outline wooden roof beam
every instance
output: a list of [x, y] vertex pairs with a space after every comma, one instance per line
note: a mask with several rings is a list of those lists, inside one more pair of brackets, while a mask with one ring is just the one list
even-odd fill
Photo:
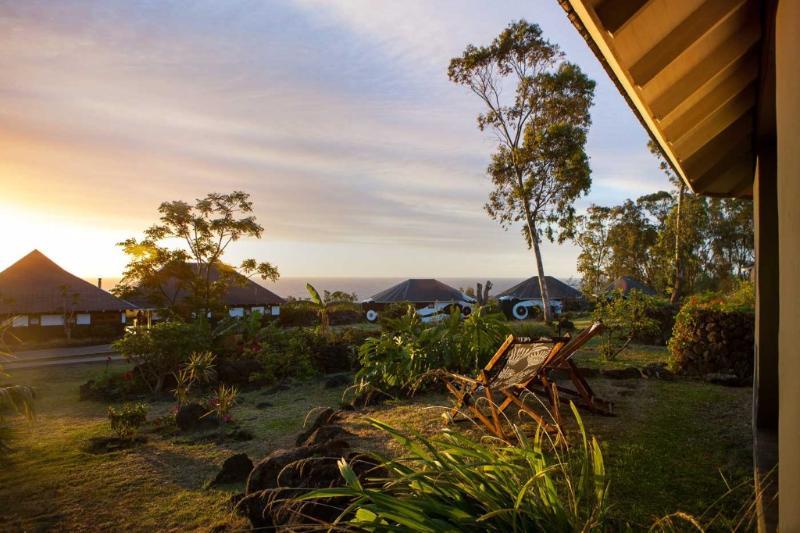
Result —
[[674, 146], [682, 145], [692, 134], [696, 130], [713, 120], [713, 116], [719, 116], [726, 106], [734, 105], [745, 113], [753, 105], [757, 98], [755, 80], [758, 72], [753, 72], [753, 76], [749, 79], [738, 79], [732, 76], [728, 78], [729, 83], [723, 83], [685, 112], [680, 116], [663, 128], [664, 134]]
[[[712, 185], [717, 183], [724, 178], [731, 169], [736, 169], [732, 175], [736, 175], [738, 169], [754, 164], [754, 157], [749, 140], [744, 140], [730, 147], [720, 159], [701, 175], [692, 181], [697, 187], [704, 188], [714, 188]], [[735, 180], [737, 185], [740, 185], [741, 178], [737, 175]], [[753, 175], [751, 171], [749, 175], [752, 180]]]
[[681, 103], [708, 84], [713, 82], [721, 76], [728, 76], [736, 70], [753, 71], [758, 71], [759, 63], [758, 44], [758, 32], [750, 30], [733, 36], [705, 58], [674, 84], [650, 103], [650, 107], [654, 116], [659, 120], [663, 119], [668, 115]]
[[692, 13], [666, 36], [657, 43], [629, 69], [631, 77], [637, 86], [644, 86], [692, 45], [715, 27], [742, 4], [745, 0], [706, 0], [701, 6]]
[[729, 152], [733, 146], [737, 151], [741, 151], [739, 146], [742, 141], [752, 142], [752, 134], [754, 127], [754, 117], [751, 112], [743, 115], [689, 157], [681, 160], [681, 165], [692, 183], [700, 176], [704, 174]]
[[677, 142], [669, 142], [677, 156], [682, 160], [688, 159], [696, 152], [711, 141], [729, 126], [745, 115], [750, 115], [755, 106], [754, 94], [744, 91], [726, 103], [692, 129]]
[[621, 28], [634, 18], [648, 2], [648, 0], [602, 0], [594, 9], [598, 17], [607, 31], [613, 35], [618, 32]]

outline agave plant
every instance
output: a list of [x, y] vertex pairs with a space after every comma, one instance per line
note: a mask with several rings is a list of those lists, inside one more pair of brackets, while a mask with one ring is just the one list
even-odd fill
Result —
[[572, 406], [582, 438], [581, 444], [566, 451], [557, 449], [540, 429], [531, 440], [518, 431], [516, 445], [494, 439], [478, 442], [467, 436], [454, 432], [446, 432], [434, 440], [415, 434], [408, 435], [376, 420], [370, 420], [374, 426], [387, 432], [404, 448], [406, 455], [396, 459], [377, 457], [388, 476], [359, 479], [352, 467], [343, 459], [338, 463], [345, 486], [315, 490], [297, 499], [305, 501], [332, 498], [346, 498], [351, 502], [330, 527], [370, 531], [411, 531], [426, 532], [449, 531], [543, 531], [566, 532], [610, 529], [607, 523], [607, 485], [602, 452], [596, 440], [588, 438], [579, 415]]

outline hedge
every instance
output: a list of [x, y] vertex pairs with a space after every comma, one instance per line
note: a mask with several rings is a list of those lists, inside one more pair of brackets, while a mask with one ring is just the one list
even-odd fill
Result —
[[719, 302], [699, 302], [690, 300], [678, 313], [669, 346], [673, 370], [679, 374], [701, 376], [711, 373], [723, 373], [735, 375], [743, 381], [753, 376], [754, 366], [754, 340], [755, 316], [752, 309], [727, 307]]

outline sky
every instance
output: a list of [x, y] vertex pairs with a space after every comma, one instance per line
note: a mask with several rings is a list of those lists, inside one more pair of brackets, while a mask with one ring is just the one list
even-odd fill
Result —
[[[647, 135], [555, 0], [500, 1], [328, 0], [71, 1], [0, 0], [0, 229], [0, 270], [36, 247], [76, 276], [115, 277], [124, 269], [125, 256], [114, 244], [143, 230], [157, 220], [157, 206], [165, 200], [193, 200], [211, 192], [248, 191], [264, 231], [263, 239], [236, 242], [224, 258], [234, 264], [249, 256], [276, 264], [283, 276], [409, 277], [482, 276], [523, 277], [536, 274], [534, 261], [518, 230], [505, 231], [482, 210], [491, 186], [485, 170], [496, 141], [475, 126], [481, 103], [466, 88], [450, 83], [445, 72], [450, 58], [460, 54], [467, 44], [487, 44], [510, 22], [522, 18], [540, 25], [545, 35], [597, 82], [588, 146], [593, 182], [591, 193], [577, 202], [578, 209], [594, 203], [608, 205], [668, 187], [646, 145]], [[545, 272], [563, 278], [575, 275], [578, 251], [574, 245], [543, 245]]]

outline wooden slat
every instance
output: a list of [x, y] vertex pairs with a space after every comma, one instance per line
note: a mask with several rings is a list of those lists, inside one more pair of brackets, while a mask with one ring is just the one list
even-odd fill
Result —
[[718, 24], [743, 3], [743, 0], [706, 0], [703, 4], [653, 47], [630, 68], [630, 74], [635, 84], [642, 86], [646, 84], [694, 43]]
[[733, 98], [729, 100], [700, 122], [676, 142], [672, 144], [675, 154], [682, 160], [686, 160], [716, 137], [730, 125], [743, 116], [749, 114], [756, 104], [755, 89], [742, 91]]
[[595, 12], [606, 30], [612, 34], [616, 33], [626, 24], [634, 18], [637, 13], [648, 3], [648, 0], [604, 0], [595, 7]]
[[730, 181], [733, 186], [739, 185], [742, 180], [741, 173], [742, 169], [749, 169], [744, 173], [752, 178], [753, 176], [754, 155], [749, 141], [745, 140], [737, 145], [732, 147], [722, 156], [718, 162], [713, 165], [693, 182], [699, 187], [706, 189], [719, 189], [722, 182]]
[[757, 71], [759, 63], [757, 42], [759, 34], [756, 26], [750, 25], [741, 32], [733, 36], [718, 47], [694, 67], [684, 76], [650, 103], [650, 108], [654, 117], [658, 119], [663, 119], [681, 103], [708, 83], [713, 83], [716, 77], [729, 76], [732, 72], [740, 70], [744, 72]]
[[733, 147], [738, 146], [740, 142], [751, 137], [753, 130], [753, 117], [751, 113], [742, 116], [690, 157], [681, 164], [689, 179], [693, 181], [705, 173], [715, 164]]
[[757, 72], [753, 70], [751, 79], [746, 79], [736, 76], [729, 76], [707, 95], [690, 108], [664, 126], [662, 131], [667, 139], [674, 144], [678, 143], [682, 137], [688, 134], [702, 122], [734, 98], [743, 98], [755, 102], [757, 97], [755, 83]]

